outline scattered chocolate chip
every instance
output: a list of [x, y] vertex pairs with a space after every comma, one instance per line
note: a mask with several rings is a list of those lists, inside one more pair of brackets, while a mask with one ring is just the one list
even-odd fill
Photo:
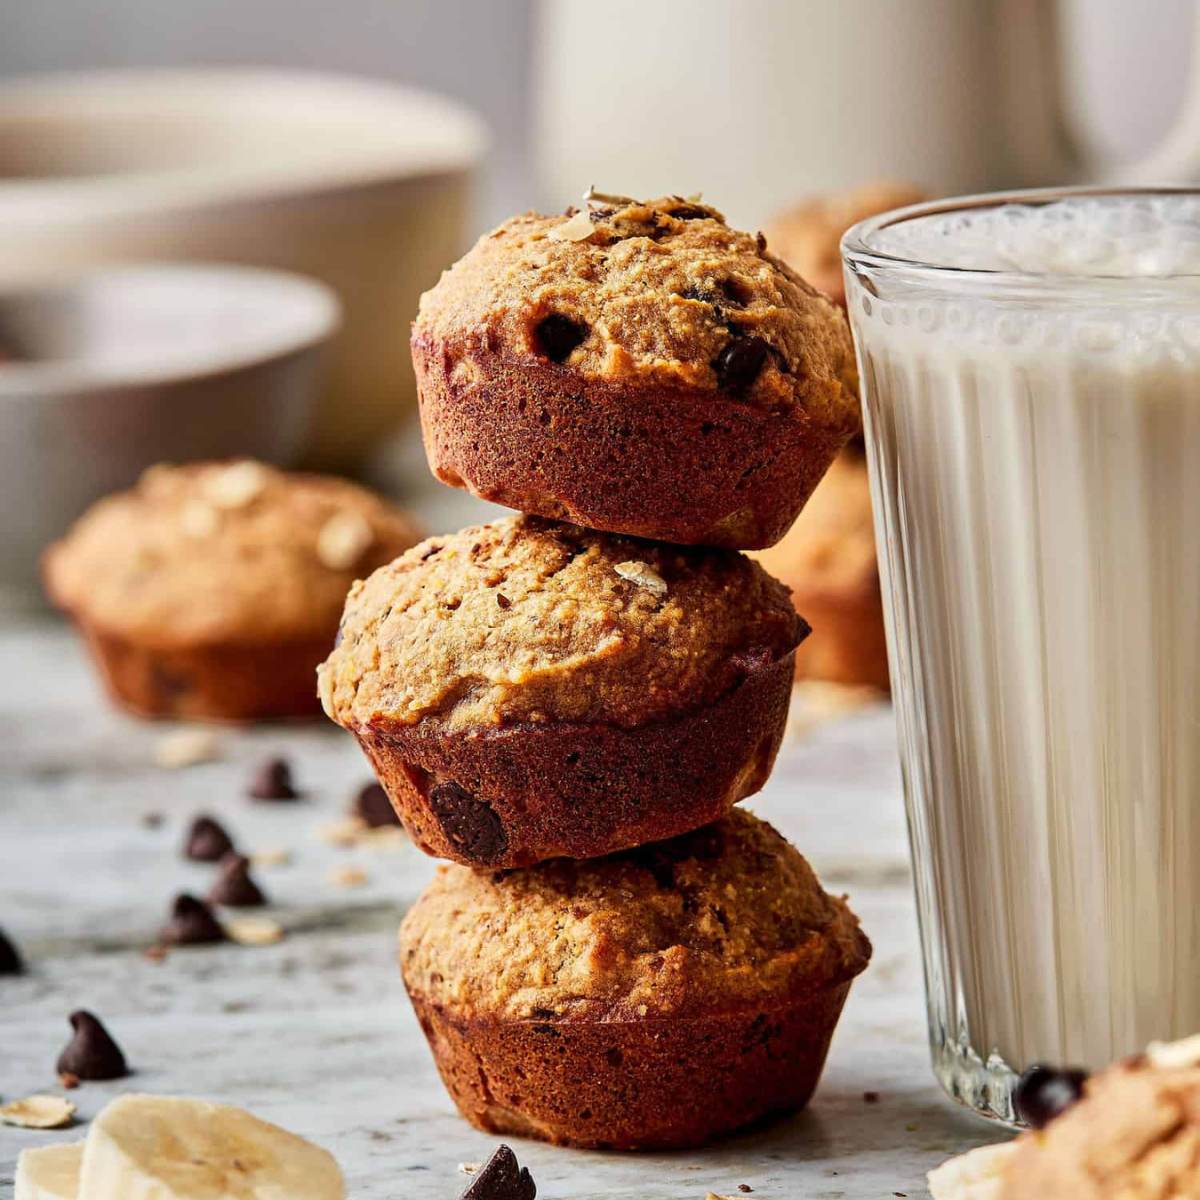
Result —
[[508, 610], [511, 606], [511, 601], [503, 593], [497, 593], [496, 598], [498, 606], [503, 610]]
[[217, 862], [234, 849], [232, 840], [224, 828], [214, 819], [206, 815], [200, 815], [194, 819], [186, 837], [183, 850], [185, 859], [202, 862]]
[[74, 1032], [73, 1038], [59, 1056], [56, 1069], [59, 1076], [68, 1075], [80, 1080], [109, 1080], [123, 1077], [129, 1074], [123, 1053], [96, 1016], [86, 1010], [78, 1010], [70, 1015], [69, 1020]]
[[1027, 1069], [1018, 1080], [1013, 1097], [1014, 1105], [1018, 1118], [1033, 1129], [1042, 1129], [1081, 1098], [1088, 1073], [1079, 1069], [1057, 1069], [1041, 1064], [1035, 1064]]
[[254, 799], [277, 801], [296, 799], [299, 794], [294, 787], [289, 763], [283, 758], [275, 757], [263, 761], [256, 770], [247, 793]]
[[739, 1192], [746, 1193], [752, 1193], [754, 1189], [749, 1184], [741, 1183], [737, 1185]]
[[767, 240], [764, 234], [760, 230], [756, 235], [756, 244], [757, 250], [760, 255], [767, 250]]
[[370, 828], [376, 828], [401, 825], [399, 819], [383, 787], [374, 781], [363, 786], [354, 797], [352, 812]]
[[267, 904], [266, 896], [251, 877], [249, 858], [232, 852], [222, 858], [218, 877], [207, 897], [211, 903], [228, 907], [257, 907]]
[[540, 321], [534, 329], [533, 338], [535, 347], [538, 353], [556, 363], [564, 362], [574, 349], [584, 341], [588, 333], [587, 326], [564, 315], [553, 313]]
[[211, 944], [226, 940], [226, 933], [209, 906], [203, 901], [189, 894], [184, 893], [177, 896], [173, 904], [170, 919], [160, 933], [161, 943], [168, 945], [188, 945]]
[[501, 857], [508, 848], [508, 839], [502, 822], [491, 806], [475, 797], [455, 782], [436, 783], [429, 792], [429, 804], [449, 840], [467, 859], [484, 864], [492, 862]]
[[527, 1168], [520, 1167], [517, 1158], [509, 1146], [501, 1144], [483, 1166], [476, 1171], [472, 1180], [459, 1200], [535, 1200], [537, 1192], [536, 1185]]
[[21, 956], [15, 946], [2, 930], [0, 930], [0, 976], [23, 974], [24, 966]]
[[870, 1104], [878, 1103], [880, 1099], [880, 1094], [876, 1091], [865, 1091], [863, 1094], [863, 1099], [865, 1103]]
[[165, 821], [165, 817], [163, 813], [154, 811], [143, 813], [140, 819], [143, 826], [148, 829], [156, 829], [161, 827]]
[[705, 219], [710, 218], [712, 214], [706, 209], [700, 206], [688, 204], [681, 204], [667, 210], [667, 214], [676, 219], [682, 220]]
[[770, 354], [768, 343], [757, 337], [734, 337], [719, 353], [713, 364], [717, 375], [718, 387], [722, 390], [738, 390], [752, 385]]

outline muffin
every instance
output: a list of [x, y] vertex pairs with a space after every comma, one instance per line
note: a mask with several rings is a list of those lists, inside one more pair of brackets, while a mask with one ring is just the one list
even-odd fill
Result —
[[934, 1200], [1044, 1200], [1051, 1197], [1078, 1200], [1173, 1200], [1200, 1196], [1200, 1036], [1175, 1043], [1152, 1045], [1146, 1054], [1114, 1065], [1083, 1083], [1081, 1099], [1071, 1103], [1079, 1088], [1070, 1078], [1077, 1073], [1036, 1068], [1045, 1078], [1043, 1089], [1054, 1104], [1038, 1127], [1012, 1142], [975, 1151], [942, 1165], [928, 1176]]
[[770, 545], [784, 533], [841, 446], [858, 428], [857, 380], [849, 329], [842, 313], [766, 249], [765, 239], [733, 230], [715, 209], [673, 196], [647, 202], [593, 196], [586, 209], [557, 216], [519, 215], [485, 236], [422, 298], [412, 337], [427, 455], [438, 479], [509, 507], [594, 528], [676, 543], [751, 549]]
[[256, 462], [243, 461], [151, 467], [134, 488], [97, 502], [43, 558], [48, 594], [78, 625], [114, 699], [140, 715], [195, 718], [252, 719], [316, 714], [313, 673], [331, 646], [346, 593], [353, 581], [411, 546], [418, 536], [410, 519], [372, 493], [338, 479], [286, 473]]
[[811, 619], [815, 631], [795, 653], [796, 677], [887, 690], [890, 679], [867, 467], [864, 456], [847, 449], [837, 459], [792, 528], [777, 545], [755, 555], [762, 565], [791, 589], [794, 605]]
[[927, 198], [922, 191], [908, 184], [880, 181], [851, 190], [812, 197], [775, 217], [767, 227], [767, 235], [775, 252], [820, 290], [844, 308], [846, 303], [840, 244], [843, 234], [853, 225], [873, 215], [919, 202]]
[[759, 789], [769, 774], [785, 724], [795, 648], [808, 631], [782, 586], [750, 559], [735, 552], [654, 544], [522, 515], [424, 542], [351, 589], [338, 644], [318, 673], [326, 714], [357, 737], [414, 841], [429, 853], [475, 867], [516, 867], [560, 855], [587, 858], [681, 833], [715, 820], [737, 801]]
[[670, 841], [591, 861], [554, 860], [524, 871], [477, 872], [445, 865], [402, 923], [399, 947], [404, 981], [444, 1082], [465, 1117], [481, 1129], [587, 1147], [627, 1149], [693, 1146], [762, 1118], [803, 1107], [816, 1085], [850, 982], [867, 964], [871, 947], [844, 901], [825, 894], [805, 859], [767, 824], [739, 809], [719, 822]]

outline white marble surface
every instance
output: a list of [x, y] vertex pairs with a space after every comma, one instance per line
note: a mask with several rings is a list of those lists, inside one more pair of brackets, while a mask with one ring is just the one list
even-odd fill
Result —
[[[34, 622], [0, 628], [0, 924], [20, 945], [32, 969], [24, 978], [0, 979], [0, 1096], [57, 1089], [53, 1063], [68, 1034], [67, 1012], [90, 1007], [108, 1023], [137, 1073], [116, 1084], [86, 1084], [73, 1094], [85, 1122], [116, 1091], [128, 1089], [196, 1094], [242, 1105], [329, 1146], [343, 1164], [355, 1200], [417, 1196], [452, 1200], [466, 1184], [456, 1165], [484, 1158], [496, 1141], [461, 1122], [443, 1091], [402, 989], [393, 954], [395, 926], [433, 868], [416, 850], [339, 849], [318, 839], [317, 828], [337, 817], [368, 771], [350, 738], [322, 725], [220, 731], [221, 760], [173, 772], [154, 766], [153, 749], [168, 727], [135, 722], [107, 709], [74, 641], [56, 623]], [[924, 1172], [951, 1153], [1001, 1136], [942, 1097], [928, 1066], [914, 915], [908, 882], [902, 808], [890, 710], [880, 706], [789, 740], [768, 789], [751, 804], [805, 851], [830, 888], [848, 893], [875, 945], [875, 961], [854, 987], [818, 1094], [806, 1113], [701, 1152], [651, 1156], [582, 1153], [522, 1141], [514, 1146], [547, 1200], [695, 1200], [750, 1184], [755, 1200], [925, 1197]], [[178, 890], [204, 891], [212, 869], [182, 861], [177, 848], [188, 821], [198, 810], [216, 813], [246, 850], [289, 849], [292, 863], [258, 872], [289, 938], [269, 948], [217, 947], [174, 952], [160, 964], [142, 956]], [[243, 796], [252, 763], [276, 751], [288, 755], [307, 796], [297, 804], [256, 804]], [[0, 1197], [9, 1198], [18, 1150], [65, 1136], [0, 1127]], [[363, 867], [370, 881], [356, 890], [338, 889], [328, 875], [347, 862]], [[158, 829], [142, 823], [147, 812], [163, 814]]]

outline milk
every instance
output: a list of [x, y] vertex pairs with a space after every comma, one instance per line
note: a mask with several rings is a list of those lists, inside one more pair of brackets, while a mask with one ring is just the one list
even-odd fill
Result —
[[1042, 208], [1015, 205], [916, 220], [860, 235], [873, 251], [968, 272], [924, 271], [864, 260], [849, 238], [849, 305], [859, 347], [891, 660], [921, 922], [935, 1068], [947, 1090], [985, 1114], [1010, 1120], [1012, 1075], [1036, 1061], [1097, 1067], [1147, 1044], [1200, 1031], [1200, 279], [1176, 276], [1200, 270], [1200, 199], [1176, 196], [1069, 200]]

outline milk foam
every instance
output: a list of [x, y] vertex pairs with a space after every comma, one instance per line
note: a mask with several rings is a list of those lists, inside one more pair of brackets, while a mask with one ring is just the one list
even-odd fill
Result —
[[935, 266], [1048, 275], [1148, 278], [1200, 273], [1200, 195], [1164, 195], [1070, 198], [1043, 205], [1011, 204], [918, 217], [880, 228], [869, 235], [868, 245], [881, 253]]

